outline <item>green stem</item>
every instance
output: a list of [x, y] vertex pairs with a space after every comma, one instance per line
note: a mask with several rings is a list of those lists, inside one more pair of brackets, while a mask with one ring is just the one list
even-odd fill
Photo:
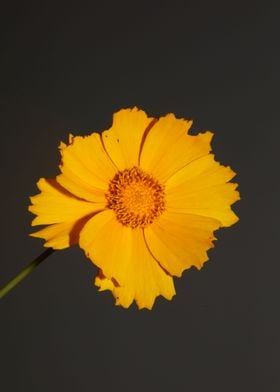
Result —
[[54, 249], [50, 248], [48, 248], [40, 255], [24, 268], [12, 279], [4, 286], [0, 289], [0, 299], [2, 298], [10, 291], [20, 282], [27, 276], [43, 261], [54, 252]]

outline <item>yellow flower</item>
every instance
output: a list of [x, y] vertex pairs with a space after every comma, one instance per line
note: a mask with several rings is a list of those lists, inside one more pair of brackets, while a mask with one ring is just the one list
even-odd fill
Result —
[[214, 231], [220, 227], [233, 225], [238, 219], [229, 206], [240, 198], [235, 184], [228, 182], [236, 175], [230, 168], [220, 165], [210, 153], [211, 131], [192, 136], [187, 133], [193, 122], [176, 118], [172, 113], [158, 119], [148, 117], [144, 111], [134, 108], [121, 110], [114, 114], [112, 127], [108, 130], [83, 137], [70, 135], [68, 146], [62, 142], [60, 146], [61, 157], [60, 174], [54, 179], [40, 179], [38, 183], [39, 194], [31, 198], [30, 211], [37, 215], [31, 225], [48, 225], [31, 235], [44, 239], [46, 248], [63, 249], [77, 243], [100, 271], [94, 282], [102, 290], [111, 290], [116, 300], [116, 304], [127, 307], [135, 300], [139, 308], [152, 308], [156, 297], [160, 295], [169, 300], [175, 295], [173, 276], [180, 277], [183, 271], [193, 266], [199, 269], [208, 259], [207, 252], [213, 245]]

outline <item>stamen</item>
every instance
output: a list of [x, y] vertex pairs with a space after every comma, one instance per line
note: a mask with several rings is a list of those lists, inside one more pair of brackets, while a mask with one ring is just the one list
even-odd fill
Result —
[[152, 223], [157, 217], [161, 215], [165, 208], [165, 199], [164, 186], [160, 184], [157, 180], [137, 167], [133, 167], [130, 169], [126, 169], [117, 173], [110, 182], [108, 191], [105, 195], [109, 204], [106, 206], [114, 211], [119, 222], [128, 227], [135, 228], [143, 228]]

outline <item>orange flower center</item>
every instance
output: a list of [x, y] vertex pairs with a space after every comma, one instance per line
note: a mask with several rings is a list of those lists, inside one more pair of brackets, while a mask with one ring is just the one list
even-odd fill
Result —
[[164, 187], [155, 179], [137, 167], [133, 167], [130, 169], [126, 169], [117, 173], [110, 182], [108, 191], [105, 196], [106, 196], [108, 203], [107, 207], [114, 211], [119, 222], [125, 226], [133, 228], [143, 228], [152, 223], [165, 209], [165, 198]]

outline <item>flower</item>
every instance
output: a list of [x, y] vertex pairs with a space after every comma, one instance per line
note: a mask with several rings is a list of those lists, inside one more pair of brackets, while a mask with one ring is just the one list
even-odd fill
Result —
[[61, 250], [77, 243], [100, 271], [94, 283], [101, 290], [111, 290], [118, 304], [126, 308], [135, 300], [139, 308], [152, 308], [156, 297], [161, 295], [170, 301], [175, 293], [173, 276], [180, 277], [185, 270], [195, 265], [199, 270], [208, 259], [207, 251], [213, 247], [214, 231], [221, 227], [233, 225], [238, 219], [229, 206], [239, 199], [237, 184], [229, 182], [235, 175], [233, 171], [215, 161], [209, 145], [213, 135], [210, 131], [193, 136], [187, 133], [193, 122], [176, 118], [172, 113], [158, 119], [148, 117], [144, 111], [135, 108], [121, 110], [114, 114], [111, 129], [84, 137], [70, 135], [68, 145], [61, 143], [60, 148], [61, 155], [60, 174], [54, 179], [41, 178], [37, 184], [40, 191], [38, 195], [31, 197], [30, 211], [37, 215], [31, 225], [47, 225], [31, 235], [45, 240], [45, 246]]

